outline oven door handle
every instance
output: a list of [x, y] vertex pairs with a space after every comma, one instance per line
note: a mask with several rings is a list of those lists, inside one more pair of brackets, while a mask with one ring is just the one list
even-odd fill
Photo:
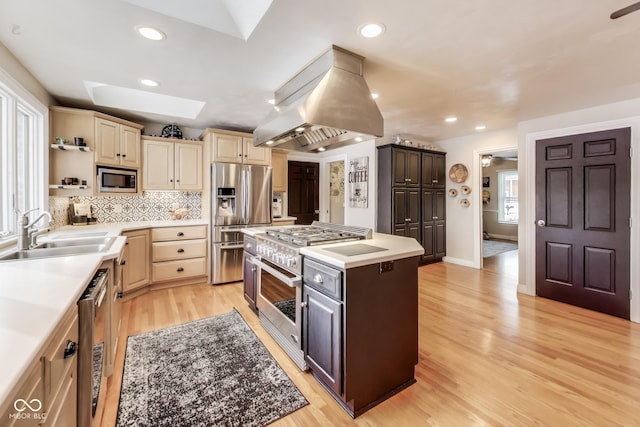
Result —
[[260, 268], [266, 271], [274, 276], [278, 279], [286, 284], [291, 287], [299, 287], [301, 284], [301, 276], [294, 276], [294, 278], [289, 277], [270, 266], [266, 264], [258, 259], [256, 262]]
[[222, 250], [226, 250], [239, 249], [244, 249], [244, 245], [243, 244], [229, 245], [224, 245], [224, 244], [220, 246], [221, 251]]

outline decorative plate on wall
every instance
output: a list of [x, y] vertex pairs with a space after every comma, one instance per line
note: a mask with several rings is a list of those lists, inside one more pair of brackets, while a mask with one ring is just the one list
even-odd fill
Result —
[[454, 196], [455, 198], [458, 194], [458, 191], [454, 188], [452, 188], [448, 190], [448, 195], [453, 198]]
[[468, 199], [464, 198], [465, 199], [461, 199], [460, 203], [462, 207], [469, 207], [470, 203]]
[[459, 163], [452, 166], [449, 171], [449, 175], [450, 179], [454, 182], [459, 183], [465, 182], [468, 176], [468, 170], [463, 164]]
[[462, 185], [460, 189], [461, 194], [466, 195], [470, 194], [471, 192], [471, 188], [469, 186], [465, 185]]

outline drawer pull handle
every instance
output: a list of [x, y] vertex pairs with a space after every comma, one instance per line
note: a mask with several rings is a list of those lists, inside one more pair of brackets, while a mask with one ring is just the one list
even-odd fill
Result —
[[123, 292], [118, 292], [117, 295], [118, 298], [123, 298]]
[[308, 303], [306, 302], [301, 302], [301, 307], [304, 308], [308, 306]]
[[179, 253], [183, 253], [186, 251], [182, 248], [180, 248], [176, 251]]
[[64, 359], [70, 358], [71, 357], [76, 353], [77, 349], [77, 343], [73, 341], [69, 340], [68, 340], [65, 347], [64, 352]]
[[177, 272], [183, 272], [184, 270], [184, 268], [183, 267], [179, 267], [177, 270]]
[[177, 235], [179, 237], [183, 237], [184, 235], [184, 233], [182, 232], [178, 232]]
[[122, 266], [126, 265], [126, 261], [127, 260], [123, 259], [120, 261], [120, 265]]
[[323, 279], [322, 275], [318, 273], [319, 274], [315, 274], [313, 278], [314, 282], [319, 283], [323, 283]]

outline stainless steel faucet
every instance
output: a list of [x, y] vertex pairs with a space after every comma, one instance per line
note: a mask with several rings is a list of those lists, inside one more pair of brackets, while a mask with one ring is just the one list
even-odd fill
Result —
[[44, 211], [35, 219], [29, 223], [29, 213], [38, 210], [38, 207], [27, 211], [19, 217], [18, 226], [18, 250], [25, 250], [34, 248], [36, 245], [36, 240], [38, 236], [51, 230], [48, 226], [40, 230], [34, 229], [30, 229], [44, 217], [48, 217], [48, 225], [53, 222], [52, 216], [48, 211]]

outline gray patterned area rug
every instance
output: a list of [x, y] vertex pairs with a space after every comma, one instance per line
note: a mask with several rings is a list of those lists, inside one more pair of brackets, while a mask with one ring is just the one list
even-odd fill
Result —
[[238, 312], [234, 310], [229, 313], [130, 337], [127, 342], [124, 371], [118, 413], [117, 426], [153, 427], [208, 426], [264, 426], [308, 404], [305, 398], [269, 353]]
[[483, 258], [487, 258], [501, 253], [510, 251], [519, 249], [518, 248], [517, 242], [500, 241], [492, 240], [483, 240]]

